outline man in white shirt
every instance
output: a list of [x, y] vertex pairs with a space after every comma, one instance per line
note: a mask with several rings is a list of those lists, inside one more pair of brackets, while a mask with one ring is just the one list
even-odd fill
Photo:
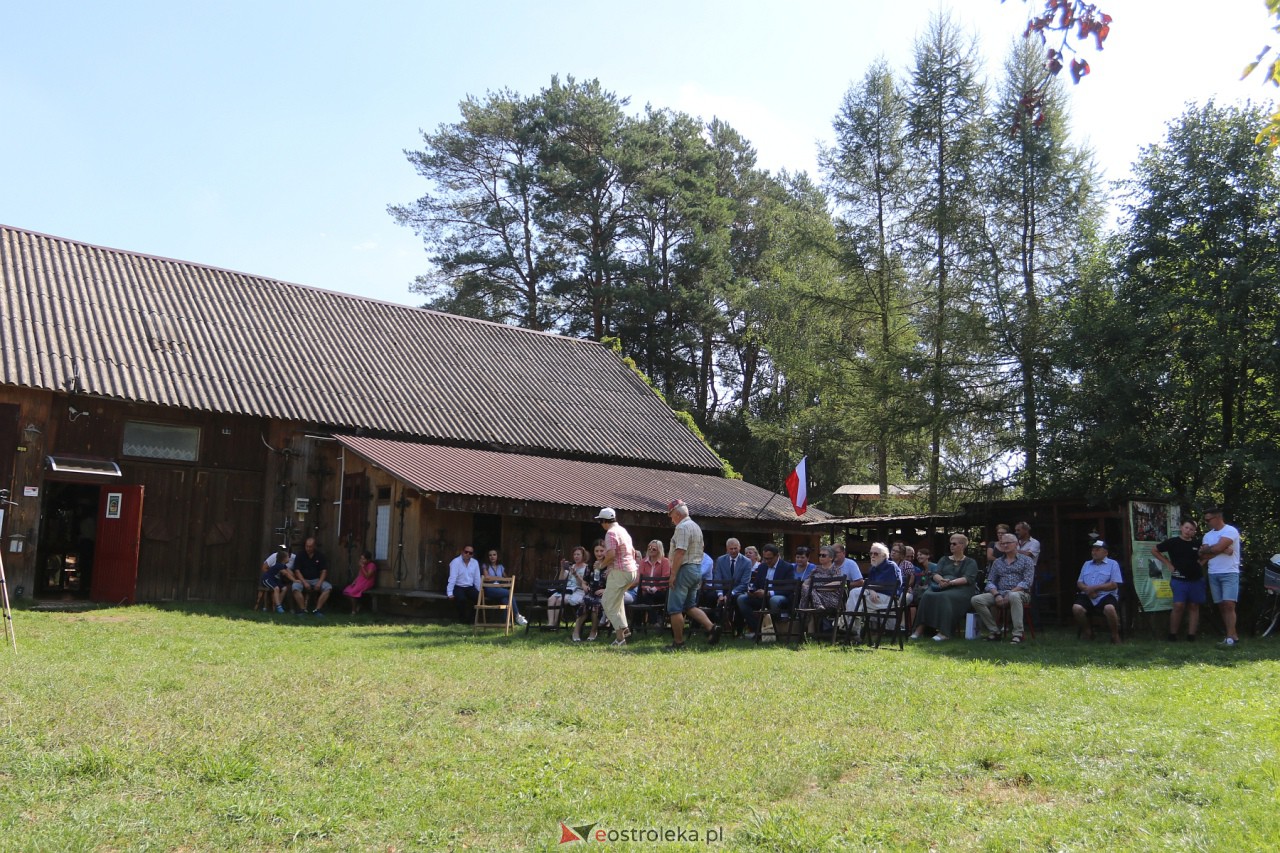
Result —
[[1038, 562], [1041, 552], [1041, 543], [1031, 536], [1030, 524], [1025, 521], [1020, 521], [1015, 526], [1015, 532], [1018, 542], [1017, 553], [1027, 556], [1031, 561], [1033, 565], [1038, 567]]
[[446, 591], [448, 599], [455, 603], [459, 620], [465, 623], [474, 621], [474, 608], [478, 601], [481, 582], [480, 564], [474, 556], [474, 547], [466, 544], [460, 554], [449, 563], [450, 571]]
[[1241, 557], [1241, 547], [1239, 530], [1224, 522], [1222, 510], [1212, 506], [1204, 512], [1204, 519], [1210, 528], [1203, 536], [1200, 554], [1201, 560], [1206, 560], [1210, 591], [1214, 601], [1218, 604], [1227, 636], [1220, 645], [1231, 648], [1238, 644], [1236, 604], [1238, 599]]

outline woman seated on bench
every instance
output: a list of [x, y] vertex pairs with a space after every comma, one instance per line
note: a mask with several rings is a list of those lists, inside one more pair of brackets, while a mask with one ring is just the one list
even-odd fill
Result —
[[343, 595], [349, 599], [352, 615], [358, 613], [360, 602], [365, 592], [375, 586], [378, 569], [371, 552], [366, 550], [361, 552], [360, 559], [360, 565], [355, 579], [343, 589]]

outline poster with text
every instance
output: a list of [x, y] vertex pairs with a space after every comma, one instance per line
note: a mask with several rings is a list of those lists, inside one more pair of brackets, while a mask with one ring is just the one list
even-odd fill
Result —
[[1130, 569], [1132, 583], [1137, 597], [1145, 611], [1168, 611], [1172, 605], [1172, 593], [1168, 569], [1152, 553], [1153, 547], [1167, 538], [1177, 535], [1179, 521], [1179, 509], [1174, 504], [1130, 501], [1130, 520], [1132, 565]]

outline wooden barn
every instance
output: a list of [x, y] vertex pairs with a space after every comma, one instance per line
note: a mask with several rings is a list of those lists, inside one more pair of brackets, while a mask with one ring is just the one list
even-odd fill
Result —
[[384, 588], [443, 590], [449, 561], [466, 544], [497, 549], [523, 588], [555, 571], [560, 556], [600, 535], [592, 517], [600, 506], [613, 505], [638, 542], [670, 538], [664, 504], [675, 495], [687, 501], [717, 554], [729, 535], [793, 545], [816, 543], [818, 534], [796, 517], [786, 497], [723, 475], [722, 462], [614, 352], [598, 343], [453, 316], [0, 226], [0, 485], [12, 495], [0, 518], [0, 539], [11, 595], [133, 601], [249, 601], [263, 555], [283, 538], [296, 545], [312, 534], [329, 556], [335, 581], [344, 582], [359, 549], [375, 550]]

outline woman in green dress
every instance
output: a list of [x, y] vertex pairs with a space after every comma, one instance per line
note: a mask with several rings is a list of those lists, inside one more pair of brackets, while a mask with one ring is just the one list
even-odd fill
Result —
[[912, 637], [919, 640], [927, 627], [936, 631], [932, 639], [938, 642], [945, 641], [969, 607], [970, 599], [976, 592], [975, 584], [978, 568], [976, 561], [964, 553], [970, 541], [963, 533], [953, 533], [950, 538], [950, 554], [939, 559], [930, 584], [919, 600]]

